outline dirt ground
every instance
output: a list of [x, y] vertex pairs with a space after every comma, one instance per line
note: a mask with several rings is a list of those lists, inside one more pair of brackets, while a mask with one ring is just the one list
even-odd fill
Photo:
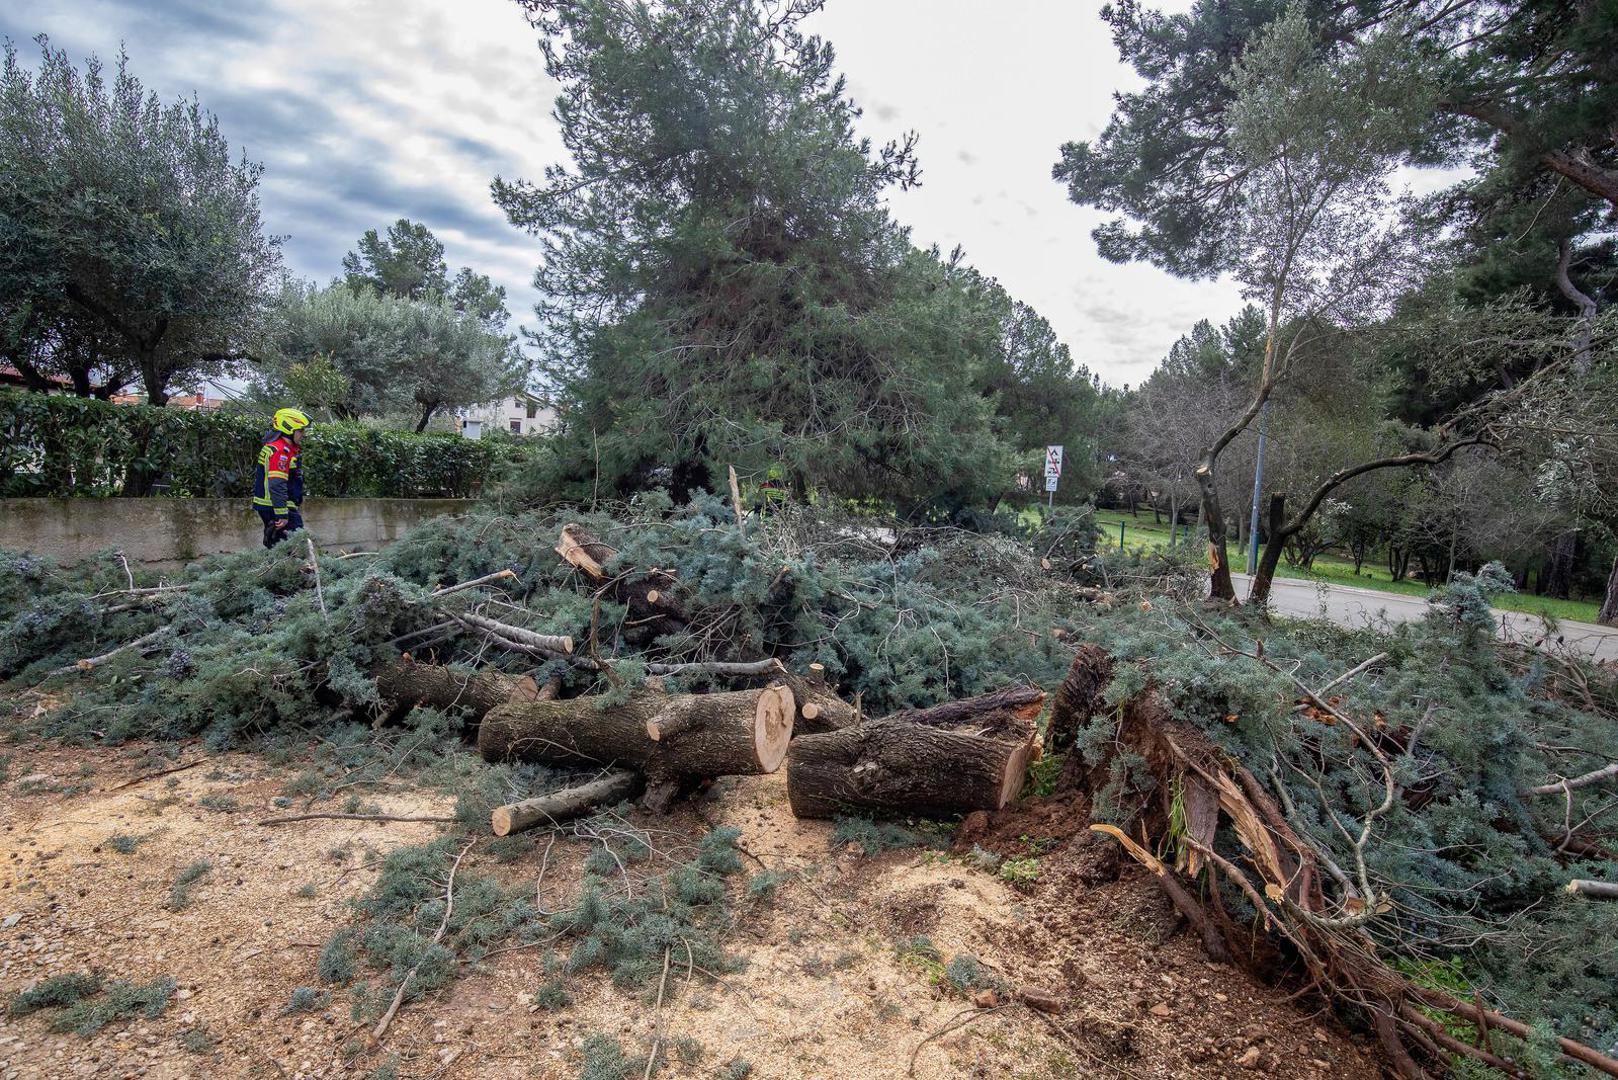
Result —
[[[872, 857], [833, 847], [831, 825], [792, 819], [780, 776], [726, 779], [655, 826], [696, 835], [709, 824], [734, 824], [754, 862], [790, 873], [771, 904], [738, 899], [730, 949], [747, 964], [738, 974], [676, 986], [661, 1014], [663, 1036], [702, 1044], [695, 1064], [672, 1057], [663, 1077], [718, 1077], [737, 1058], [752, 1064], [751, 1077], [833, 1080], [894, 1077], [1328, 1077], [1349, 1080], [1383, 1075], [1370, 1046], [1231, 969], [1208, 964], [1150, 881], [1085, 830], [1075, 806], [1037, 806], [1011, 819], [967, 821], [956, 844], [1037, 859], [1037, 877], [1018, 889], [960, 855], [907, 849]], [[141, 748], [3, 747], [12, 758], [0, 798], [0, 1001], [50, 975], [90, 969], [142, 983], [170, 974], [180, 987], [163, 1016], [113, 1024], [91, 1038], [47, 1032], [47, 1013], [0, 1019], [0, 1077], [366, 1077], [391, 1065], [398, 1077], [572, 1078], [579, 1075], [579, 1044], [602, 1031], [637, 1049], [651, 1039], [656, 1014], [643, 991], [617, 989], [601, 974], [578, 977], [573, 1005], [553, 1013], [531, 1003], [542, 979], [534, 950], [496, 955], [436, 994], [402, 1009], [380, 1046], [366, 1046], [341, 994], [319, 1012], [280, 1016], [294, 988], [315, 985], [318, 949], [347, 919], [345, 902], [367, 890], [381, 854], [455, 826], [322, 820], [272, 827], [258, 825], [296, 769], [243, 753], [208, 758], [193, 768], [142, 780]], [[1015, 983], [1058, 996], [1065, 1011], [1050, 1017], [1016, 1003], [968, 1002], [894, 947], [896, 940], [926, 934], [946, 958], [968, 951]], [[403, 785], [365, 797], [393, 814], [449, 814], [448, 798]], [[533, 881], [539, 853], [499, 866], [478, 842], [466, 869]], [[214, 864], [181, 911], [164, 908], [177, 873], [200, 858]], [[553, 859], [546, 885], [558, 903], [576, 872]], [[185, 1036], [201, 1029], [215, 1041], [209, 1052], [188, 1052]], [[119, 854], [107, 841], [116, 834], [142, 837], [132, 854]]]

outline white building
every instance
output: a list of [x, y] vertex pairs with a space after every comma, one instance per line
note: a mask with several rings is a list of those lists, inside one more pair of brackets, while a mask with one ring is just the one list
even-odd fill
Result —
[[543, 404], [539, 399], [529, 395], [518, 395], [488, 404], [466, 408], [460, 416], [463, 433], [470, 437], [477, 437], [485, 430], [497, 430], [526, 435], [546, 433], [555, 427], [557, 417], [554, 409]]

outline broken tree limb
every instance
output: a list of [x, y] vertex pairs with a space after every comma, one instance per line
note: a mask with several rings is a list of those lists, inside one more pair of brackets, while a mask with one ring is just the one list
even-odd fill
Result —
[[808, 676], [787, 673], [782, 679], [792, 689], [797, 707], [794, 737], [833, 731], [855, 724], [859, 714], [854, 706], [840, 698], [825, 681], [823, 664], [811, 664]]
[[489, 671], [469, 672], [435, 664], [417, 663], [407, 659], [401, 659], [379, 669], [373, 676], [384, 707], [382, 715], [398, 714], [420, 705], [441, 709], [463, 707], [479, 718], [496, 706], [511, 701], [535, 700], [541, 691], [532, 678]]
[[958, 727], [936, 722], [940, 710], [923, 710], [934, 717], [933, 723], [913, 723], [904, 713], [794, 740], [788, 760], [788, 795], [793, 814], [800, 818], [825, 818], [850, 810], [942, 816], [954, 813], [1001, 809], [1020, 791], [1027, 764], [1036, 749], [1037, 736], [1033, 724], [1013, 711], [1002, 709], [986, 714], [959, 709]]
[[[795, 709], [790, 689], [777, 685], [762, 689], [672, 696], [645, 690], [634, 692], [623, 703], [604, 705], [598, 697], [505, 704], [487, 713], [479, 730], [478, 748], [488, 762], [510, 759], [561, 764], [590, 764], [641, 769], [652, 784], [666, 777], [704, 777], [772, 773], [785, 757]], [[679, 729], [657, 740], [648, 734], [649, 726]]]
[[1585, 787], [1609, 779], [1618, 779], [1618, 761], [1576, 777], [1536, 786], [1528, 789], [1526, 793], [1536, 795], [1550, 795], [1561, 794], [1565, 791]]
[[436, 598], [491, 583], [495, 581], [514, 578], [518, 576], [515, 571], [508, 568], [500, 571], [453, 585], [436, 589], [430, 595]]
[[636, 797], [644, 787], [644, 778], [638, 773], [626, 770], [613, 770], [589, 782], [542, 796], [495, 808], [491, 814], [491, 830], [498, 837], [585, 815], [598, 806], [617, 803]]
[[1618, 882], [1611, 882], [1582, 879], [1572, 879], [1566, 887], [1566, 891], [1573, 894], [1580, 894], [1592, 897], [1606, 899], [1618, 899]]
[[46, 673], [45, 678], [78, 672], [89, 672], [128, 651], [140, 649], [168, 633], [173, 629], [172, 625], [165, 625], [147, 634], [98, 656], [79, 660], [72, 664], [58, 668]]
[[545, 635], [495, 620], [486, 616], [468, 612], [464, 613], [453, 613], [451, 617], [469, 627], [510, 642], [566, 655], [573, 653], [574, 641], [569, 635]]
[[[440, 924], [430, 940], [428, 951], [442, 940], [449, 924], [454, 907], [454, 883], [458, 868], [477, 838], [473, 837], [461, 850], [450, 867], [445, 888], [445, 908]], [[419, 960], [410, 970], [402, 981], [389, 1006], [372, 1035], [373, 1039], [380, 1040], [387, 1030], [403, 1002], [408, 988], [425, 960], [425, 952], [423, 960]]]
[[581, 526], [574, 524], [565, 524], [555, 549], [562, 559], [579, 570], [598, 584], [606, 581], [608, 576], [604, 565], [617, 555], [616, 550], [585, 531]]
[[626, 605], [633, 619], [640, 623], [635, 636], [649, 640], [655, 636], [682, 628], [687, 624], [684, 613], [671, 595], [671, 587], [676, 581], [671, 572], [654, 568], [645, 571], [635, 570], [610, 575], [605, 567], [619, 554], [615, 549], [587, 532], [578, 524], [567, 524], [563, 528], [555, 549], [560, 556], [613, 599]]
[[1046, 738], [1051, 751], [1061, 752], [1071, 746], [1079, 732], [1100, 707], [1103, 694], [1111, 679], [1112, 661], [1104, 650], [1094, 645], [1079, 645], [1076, 655], [1053, 700]]

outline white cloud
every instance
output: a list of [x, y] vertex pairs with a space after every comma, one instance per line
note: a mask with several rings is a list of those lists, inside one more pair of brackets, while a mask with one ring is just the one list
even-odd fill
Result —
[[[287, 263], [300, 276], [328, 280], [361, 231], [405, 215], [434, 228], [453, 266], [472, 265], [506, 286], [518, 319], [528, 316], [537, 243], [508, 225], [487, 192], [492, 176], [538, 178], [565, 154], [550, 111], [556, 87], [544, 74], [534, 32], [511, 0], [464, 0], [451, 6], [424, 0], [270, 0], [238, 10], [203, 0], [9, 0], [0, 11], [0, 32], [22, 42], [42, 30], [77, 57], [93, 50], [109, 60], [125, 42], [136, 75], [165, 98], [193, 94], [219, 115], [228, 139], [265, 164], [264, 215], [270, 231], [288, 235]], [[1132, 77], [1116, 60], [1108, 31], [1089, 6], [1010, 0], [989, 11], [977, 0], [833, 0], [811, 28], [832, 40], [856, 100], [867, 110], [860, 126], [879, 143], [914, 128], [920, 134], [924, 187], [892, 196], [893, 211], [921, 243], [965, 247], [969, 260], [1047, 316], [1078, 359], [1113, 383], [1138, 382], [1196, 317], [1226, 318], [1240, 303], [1229, 284], [1183, 282], [1146, 266], [1112, 266], [1099, 259], [1089, 235], [1100, 215], [1072, 205], [1049, 173], [1063, 141], [1095, 136], [1111, 111], [1110, 93]]]

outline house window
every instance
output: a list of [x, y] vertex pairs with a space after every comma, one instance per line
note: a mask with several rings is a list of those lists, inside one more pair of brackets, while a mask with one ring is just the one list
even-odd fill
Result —
[[526, 411], [527, 419], [532, 420], [536, 418], [538, 407], [537, 403], [533, 402], [528, 402], [526, 406]]
[[522, 421], [518, 418], [514, 418], [510, 420], [510, 430], [514, 433], [522, 433]]

